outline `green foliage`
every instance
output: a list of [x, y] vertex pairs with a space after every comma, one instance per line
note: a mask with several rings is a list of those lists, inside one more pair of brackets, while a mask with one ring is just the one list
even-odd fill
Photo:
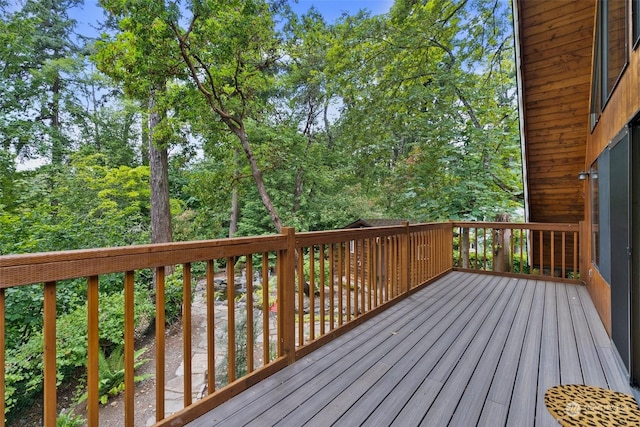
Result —
[[[184, 289], [183, 280], [183, 270], [181, 265], [176, 268], [174, 273], [166, 277], [165, 284], [165, 323], [170, 324], [176, 321], [181, 317], [183, 308], [183, 293]], [[195, 276], [192, 273], [191, 292], [193, 302], [193, 292], [196, 285]]]
[[[238, 379], [246, 375], [248, 371], [247, 363], [248, 357], [247, 348], [247, 338], [255, 340], [261, 332], [262, 325], [259, 320], [254, 318], [253, 337], [247, 337], [247, 317], [245, 312], [241, 312], [236, 318], [235, 329], [235, 378]], [[216, 387], [222, 387], [229, 383], [228, 362], [228, 354], [225, 355], [220, 365], [220, 371], [216, 375]], [[225, 348], [227, 343], [221, 340], [216, 344]], [[222, 338], [228, 335], [226, 330], [223, 328]]]
[[[125, 385], [124, 381], [125, 377], [124, 345], [119, 345], [106, 357], [103, 351], [99, 352], [99, 393], [99, 401], [105, 406], [110, 396], [116, 396], [124, 390]], [[134, 369], [138, 369], [151, 359], [139, 359], [146, 352], [146, 348], [142, 348], [134, 351]], [[140, 382], [152, 376], [152, 374], [146, 374], [144, 375], [138, 375], [134, 376], [134, 382]]]
[[87, 421], [79, 415], [74, 414], [72, 411], [61, 411], [56, 420], [56, 427], [78, 427], [84, 425]]
[[[12, 348], [8, 348], [5, 374], [6, 388], [5, 397], [7, 412], [16, 407], [24, 407], [42, 389], [43, 373], [43, 337], [41, 329], [35, 328], [22, 342], [14, 343]], [[74, 376], [77, 369], [85, 367], [87, 358], [87, 317], [86, 304], [57, 318], [57, 326], [56, 349], [58, 382]], [[120, 292], [109, 295], [101, 294], [99, 301], [100, 346], [108, 353], [124, 345], [124, 294]], [[137, 332], [142, 333], [153, 320], [155, 310], [148, 291], [138, 286], [135, 292], [134, 319]]]

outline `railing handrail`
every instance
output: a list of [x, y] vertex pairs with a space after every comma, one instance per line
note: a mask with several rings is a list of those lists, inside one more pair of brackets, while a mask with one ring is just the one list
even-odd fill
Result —
[[184, 242], [179, 242], [93, 249], [87, 249], [0, 256], [0, 288], [63, 280], [173, 265], [219, 258], [241, 256], [248, 253], [277, 251], [286, 248], [287, 237], [281, 234], [260, 236]]
[[523, 229], [535, 231], [542, 231], [575, 232], [580, 230], [579, 224], [565, 223], [552, 223], [520, 222], [499, 222], [454, 221], [450, 222], [453, 227], [478, 228], [510, 229]]

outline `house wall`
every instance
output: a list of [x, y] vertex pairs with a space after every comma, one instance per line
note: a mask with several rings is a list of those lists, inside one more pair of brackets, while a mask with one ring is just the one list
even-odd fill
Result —
[[[587, 136], [587, 146], [584, 170], [589, 170], [592, 164], [602, 152], [616, 136], [634, 117], [640, 109], [640, 45], [634, 51], [631, 40], [631, 13], [629, 13], [628, 32], [628, 46], [629, 62], [603, 111], [598, 123], [592, 131]], [[586, 272], [585, 279], [589, 292], [608, 332], [611, 333], [611, 301], [609, 284], [605, 281], [591, 261], [591, 241], [590, 226], [591, 222], [589, 180], [585, 180], [583, 185], [585, 220], [586, 225], [583, 240], [582, 254], [584, 254], [582, 271]], [[584, 125], [589, 126], [587, 117]], [[629, 1], [629, 12], [631, 9], [631, 2]]]

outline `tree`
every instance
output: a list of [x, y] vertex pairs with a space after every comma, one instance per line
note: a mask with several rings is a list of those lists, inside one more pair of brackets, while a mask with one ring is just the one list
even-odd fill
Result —
[[337, 28], [343, 42], [335, 44], [329, 58], [337, 92], [343, 97], [344, 105], [339, 131], [354, 139], [354, 154], [361, 162], [357, 174], [375, 183], [371, 195], [385, 204], [384, 210], [423, 220], [437, 220], [454, 218], [477, 219], [492, 218], [496, 213], [512, 209], [522, 201], [513, 64], [508, 55], [511, 34], [504, 25], [509, 10], [498, 3], [487, 5], [481, 2], [438, 0], [419, 2], [398, 0], [387, 17], [348, 17]]
[[0, 48], [3, 65], [2, 108], [7, 114], [2, 125], [3, 144], [5, 148], [12, 147], [18, 154], [25, 155], [37, 154], [45, 156], [55, 165], [61, 165], [68, 154], [72, 141], [69, 128], [63, 124], [71, 121], [75, 115], [83, 112], [75, 95], [74, 75], [77, 69], [82, 68], [80, 49], [74, 41], [75, 21], [69, 18], [68, 10], [79, 4], [82, 0], [27, 0], [21, 9], [4, 17], [2, 41]]
[[166, 22], [173, 32], [192, 82], [203, 96], [212, 112], [220, 119], [239, 140], [243, 149], [260, 197], [277, 231], [281, 229], [282, 223], [264, 183], [263, 172], [259, 165], [247, 133], [246, 120], [259, 114], [273, 79], [280, 53], [272, 16], [273, 11], [265, 1], [259, 0], [242, 1], [236, 0], [207, 0], [192, 3], [191, 16], [187, 18], [188, 24], [184, 30], [179, 24], [177, 16]]
[[124, 85], [125, 94], [141, 103], [145, 102], [148, 122], [149, 162], [151, 170], [151, 225], [153, 243], [172, 241], [170, 202], [168, 175], [168, 148], [173, 137], [165, 102], [167, 95], [167, 82], [178, 75], [179, 71], [170, 41], [171, 34], [168, 27], [162, 24], [162, 19], [169, 19], [168, 15], [173, 16], [173, 11], [168, 10], [162, 2], [133, 2], [129, 4], [115, 0], [105, 0], [100, 3], [117, 21], [119, 31], [113, 39], [105, 34], [96, 44], [97, 52], [94, 57], [99, 69]]

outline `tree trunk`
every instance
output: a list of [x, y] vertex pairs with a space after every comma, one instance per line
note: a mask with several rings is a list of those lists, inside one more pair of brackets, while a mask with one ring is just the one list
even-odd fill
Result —
[[231, 205], [231, 209], [229, 231], [229, 238], [233, 237], [237, 232], [238, 228], [239, 216], [239, 204], [238, 183], [240, 172], [240, 166], [239, 162], [241, 154], [239, 149], [237, 148], [234, 150], [236, 167], [233, 174], [232, 194]]
[[232, 189], [231, 210], [229, 230], [229, 238], [232, 238], [237, 233], [238, 225], [239, 212], [238, 195], [237, 184], [234, 183], [233, 190]]
[[[493, 270], [497, 272], [511, 272], [511, 244], [510, 246], [511, 238], [511, 229], [494, 230], [494, 243], [495, 247], [494, 260], [494, 266]], [[510, 216], [507, 214], [500, 214], [495, 218], [495, 222], [510, 222]]]
[[238, 137], [241, 143], [248, 161], [249, 162], [254, 180], [264, 206], [269, 214], [274, 225], [278, 233], [280, 233], [282, 227], [282, 223], [268, 194], [263, 179], [262, 172], [258, 166], [247, 137], [245, 129], [237, 126], [225, 119], [226, 124], [231, 128]]
[[461, 249], [462, 247], [461, 253], [462, 261], [461, 259], [462, 268], [466, 269], [470, 267], [470, 241], [469, 228], [463, 227], [461, 235]]
[[152, 243], [172, 242], [172, 233], [169, 194], [168, 167], [168, 153], [166, 145], [160, 141], [156, 141], [154, 130], [161, 120], [161, 116], [159, 112], [155, 111], [155, 100], [153, 93], [149, 99], [149, 132], [148, 136], [149, 142], [149, 156], [151, 188], [151, 239]]
[[61, 83], [59, 74], [57, 74], [52, 85], [52, 98], [50, 106], [51, 110], [51, 126], [53, 130], [53, 134], [51, 139], [52, 143], [51, 152], [51, 163], [54, 165], [61, 165], [63, 162], [63, 148], [62, 136], [60, 130], [61, 125], [60, 122], [60, 83]]

